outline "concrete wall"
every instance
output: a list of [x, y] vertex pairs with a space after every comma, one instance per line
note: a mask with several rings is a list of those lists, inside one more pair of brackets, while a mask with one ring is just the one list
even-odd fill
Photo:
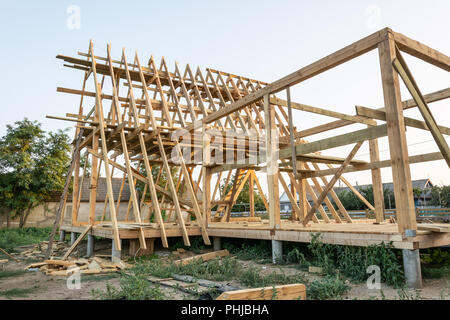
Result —
[[[46, 227], [53, 226], [56, 212], [59, 202], [48, 202], [45, 206], [43, 205], [37, 207], [30, 213], [25, 226], [30, 227]], [[88, 221], [89, 213], [89, 202], [81, 202], [80, 205], [78, 221]], [[125, 220], [126, 213], [128, 205], [128, 202], [124, 202], [119, 205], [118, 220]], [[71, 222], [72, 203], [67, 203], [63, 222], [70, 224]], [[97, 202], [96, 207], [96, 220], [100, 220], [103, 212], [104, 202]], [[3, 211], [0, 215], [0, 229], [7, 226], [6, 212]], [[10, 220], [10, 227], [19, 227], [19, 219]], [[109, 219], [109, 205], [106, 206], [106, 219]], [[129, 214], [129, 218], [133, 219], [132, 207]], [[144, 213], [146, 218], [148, 214], [148, 210], [143, 210], [143, 215]]]

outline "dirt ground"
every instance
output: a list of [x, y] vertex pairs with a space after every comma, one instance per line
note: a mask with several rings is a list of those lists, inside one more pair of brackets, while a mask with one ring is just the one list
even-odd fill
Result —
[[[119, 283], [118, 274], [110, 274], [81, 276], [81, 289], [69, 289], [66, 277], [46, 275], [39, 271], [28, 271], [8, 277], [0, 278], [0, 300], [15, 299], [46, 300], [82, 300], [95, 298], [92, 291], [98, 289], [105, 291], [107, 284], [117, 287]], [[348, 300], [389, 299], [400, 299], [398, 290], [383, 284], [381, 290], [369, 290], [365, 283], [354, 284], [347, 281], [350, 289], [343, 298]], [[450, 281], [446, 279], [423, 279], [423, 287], [420, 291], [408, 290], [408, 297], [419, 297], [424, 300], [439, 299], [450, 299]], [[246, 268], [255, 268], [263, 274], [269, 274], [273, 272], [282, 273], [289, 275], [300, 273], [308, 280], [319, 280], [321, 276], [302, 271], [288, 265], [257, 264], [251, 261], [238, 261]], [[160, 286], [168, 299], [178, 300], [183, 299], [194, 299], [194, 297], [176, 289]], [[7, 264], [0, 265], [0, 270], [24, 270], [24, 267], [34, 261], [27, 261], [15, 262], [10, 260]], [[100, 244], [96, 249], [95, 254], [105, 254], [109, 249], [106, 244]], [[3, 293], [8, 290], [16, 291], [22, 289], [27, 291], [21, 295]], [[236, 281], [222, 282], [233, 286], [243, 287]], [[168, 255], [170, 251], [157, 251], [158, 255]], [[82, 256], [83, 246], [80, 246], [78, 256]]]

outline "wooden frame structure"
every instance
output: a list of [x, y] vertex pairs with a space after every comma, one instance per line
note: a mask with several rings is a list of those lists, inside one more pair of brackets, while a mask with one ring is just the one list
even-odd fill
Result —
[[[142, 248], [146, 247], [146, 238], [161, 238], [163, 246], [167, 246], [167, 237], [182, 236], [185, 244], [190, 245], [189, 235], [201, 235], [206, 244], [210, 244], [209, 236], [217, 236], [309, 242], [310, 232], [324, 232], [323, 242], [361, 246], [392, 241], [396, 248], [412, 249], [450, 244], [449, 233], [438, 234], [417, 228], [409, 164], [444, 159], [450, 167], [450, 150], [443, 136], [450, 134], [450, 128], [439, 126], [428, 107], [429, 103], [450, 97], [450, 87], [430, 94], [422, 95], [400, 52], [405, 52], [449, 72], [450, 57], [390, 29], [385, 28], [270, 84], [261, 81], [207, 68], [205, 72], [187, 66], [182, 70], [177, 64], [170, 70], [163, 57], [159, 63], [152, 56], [144, 66], [137, 52], [129, 62], [124, 49], [119, 60], [112, 59], [110, 44], [105, 58], [95, 55], [92, 41], [87, 53], [79, 53], [79, 57], [56, 56], [65, 62], [65, 66], [85, 72], [81, 90], [58, 87], [57, 91], [81, 96], [78, 113], [54, 118], [76, 122], [76, 138], [82, 139], [74, 157], [72, 207], [70, 224], [61, 225], [61, 229], [80, 233], [89, 228], [91, 234], [114, 239], [117, 250], [121, 250], [121, 239], [138, 239]], [[374, 109], [358, 106], [354, 115], [302, 104], [291, 101], [290, 87], [366, 53], [378, 49], [385, 108]], [[332, 188], [339, 179], [346, 185], [375, 213], [375, 220], [353, 221]], [[441, 152], [408, 156], [405, 125], [430, 131]], [[380, 168], [392, 167], [394, 190], [397, 209], [397, 223], [388, 223], [384, 218], [383, 194]], [[81, 161], [85, 156], [91, 160], [89, 221], [78, 221]], [[115, 169], [122, 172], [130, 187], [130, 200], [125, 220], [119, 221], [117, 211], [121, 198], [114, 198], [111, 181]], [[367, 200], [341, 175], [362, 170], [371, 171], [374, 193], [374, 205]], [[334, 118], [334, 121], [316, 127], [299, 130], [293, 127], [293, 112], [308, 112]], [[247, 181], [250, 186], [250, 218], [231, 218], [231, 209]], [[96, 218], [96, 184], [103, 169], [106, 178], [108, 194], [100, 220]], [[308, 142], [316, 134], [355, 124], [364, 124], [367, 128]], [[253, 192], [256, 185], [262, 196], [269, 215], [268, 221], [255, 217]], [[292, 205], [292, 216], [289, 222], [280, 218], [279, 191], [281, 185]], [[391, 160], [380, 161], [377, 139], [388, 136]], [[353, 150], [342, 158], [321, 153], [328, 149], [353, 144]], [[370, 146], [370, 162], [355, 160], [354, 156], [366, 140]], [[403, 110], [418, 107], [425, 121], [403, 117]], [[400, 77], [414, 99], [402, 101], [400, 94]], [[220, 182], [228, 185], [234, 173], [231, 190], [220, 190]], [[264, 172], [267, 181], [259, 181], [255, 171]], [[287, 99], [283, 100], [274, 95], [285, 90]], [[261, 183], [267, 183], [268, 199], [262, 191]], [[308, 193], [315, 202], [312, 206], [305, 200]], [[93, 104], [86, 108], [88, 98], [95, 98]], [[327, 205], [329, 212], [324, 211], [323, 202]], [[145, 186], [137, 191], [138, 184]], [[215, 213], [210, 210], [217, 205]]]

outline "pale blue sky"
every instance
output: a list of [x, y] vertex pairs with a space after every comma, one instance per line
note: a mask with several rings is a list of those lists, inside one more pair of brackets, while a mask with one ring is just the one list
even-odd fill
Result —
[[[12, 1], [2, 4], [0, 15], [2, 49], [0, 50], [2, 107], [0, 122], [0, 134], [4, 135], [6, 124], [26, 118], [41, 121], [45, 130], [64, 128], [68, 124], [61, 121], [45, 119], [46, 114], [62, 116], [77, 109], [79, 98], [55, 92], [57, 86], [81, 89], [82, 73], [71, 69], [63, 68], [60, 60], [54, 58], [58, 54], [75, 56], [77, 51], [86, 51], [90, 39], [94, 39], [96, 54], [104, 55], [107, 42], [111, 42], [114, 56], [119, 56], [122, 47], [126, 47], [131, 58], [134, 50], [138, 50], [142, 61], [152, 54], [158, 58], [163, 55], [171, 66], [176, 59], [182, 65], [188, 63], [192, 66], [209, 67], [271, 82], [386, 26], [424, 43], [446, 54], [450, 54], [449, 31], [450, 1], [260, 1], [73, 1]], [[381, 107], [383, 102], [377, 52], [375, 51], [297, 86], [293, 90], [293, 100], [300, 102], [353, 114], [355, 105]], [[428, 93], [450, 86], [450, 77], [448, 73], [407, 56], [407, 61], [423, 93]], [[437, 184], [450, 184], [450, 171], [443, 160], [412, 166], [412, 179], [430, 177]], [[407, 129], [410, 154], [438, 151], [430, 134], [419, 130]], [[449, 100], [429, 105], [440, 125], [450, 126]], [[81, 10], [80, 29], [70, 30], [66, 23], [69, 16], [66, 8], [76, 4]], [[298, 128], [305, 128], [325, 122], [323, 118], [300, 112], [295, 124]], [[362, 184], [370, 182], [370, 174], [349, 174], [349, 181]], [[386, 138], [380, 141], [381, 157], [388, 158]], [[392, 181], [390, 169], [383, 169], [384, 182]], [[367, 159], [368, 147], [364, 146], [360, 152], [360, 159]], [[406, 115], [421, 118], [417, 111], [410, 110]], [[403, 99], [411, 98], [403, 89]], [[342, 157], [348, 148], [340, 148]], [[332, 150], [328, 154], [338, 155], [337, 151]]]

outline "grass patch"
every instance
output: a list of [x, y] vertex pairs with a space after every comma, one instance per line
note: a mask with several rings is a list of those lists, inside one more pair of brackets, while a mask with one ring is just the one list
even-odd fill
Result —
[[94, 275], [96, 274], [90, 275], [84, 275], [81, 280], [84, 281], [91, 282], [104, 281], [116, 278], [120, 277], [119, 276], [119, 275], [115, 273], [109, 273], [111, 274], [99, 275]]
[[139, 270], [136, 272], [144, 273], [161, 278], [167, 278], [172, 276], [172, 274], [176, 274], [187, 275], [208, 280], [219, 281], [231, 280], [239, 273], [240, 266], [236, 260], [230, 257], [225, 257], [221, 259], [217, 258], [203, 263], [199, 260], [195, 260], [186, 265], [176, 265], [171, 262], [166, 262], [158, 259], [148, 260], [142, 260], [131, 269]]
[[327, 276], [326, 278], [319, 280], [313, 281], [308, 285], [307, 290], [307, 295], [309, 299], [325, 300], [328, 299], [340, 299], [345, 292], [350, 288], [339, 276]]
[[163, 300], [165, 297], [164, 293], [160, 290], [159, 286], [153, 287], [148, 280], [148, 275], [141, 270], [136, 268], [130, 268], [127, 273], [122, 272], [120, 276], [120, 283], [118, 288], [108, 283], [105, 291], [98, 289], [92, 290], [93, 297], [97, 299], [108, 300]]
[[28, 271], [22, 270], [0, 270], [0, 280], [6, 278], [14, 277], [22, 275], [25, 273], [29, 272]]
[[448, 266], [436, 267], [435, 265], [434, 267], [428, 266], [422, 266], [421, 270], [423, 278], [428, 279], [429, 279], [450, 278], [450, 267]]
[[35, 292], [41, 286], [36, 285], [35, 286], [28, 288], [15, 288], [13, 289], [0, 291], [0, 296], [3, 296], [8, 298], [17, 297], [24, 297], [31, 293]]
[[223, 248], [226, 249], [231, 253], [235, 255], [238, 259], [243, 260], [253, 260], [256, 262], [261, 262], [266, 263], [271, 262], [271, 246], [270, 241], [258, 240], [247, 240], [243, 243], [238, 239], [224, 239], [222, 243]]
[[240, 274], [238, 279], [240, 283], [246, 286], [254, 288], [271, 286], [278, 285], [298, 283], [305, 283], [306, 281], [301, 275], [297, 274], [292, 276], [288, 276], [284, 274], [280, 273], [276, 273], [274, 272], [270, 274], [266, 275], [261, 275], [257, 270], [253, 269], [248, 269]]
[[[28, 227], [23, 228], [5, 229], [0, 229], [0, 247], [4, 249], [9, 252], [12, 252], [15, 247], [32, 244], [38, 243], [45, 240], [48, 240], [51, 231], [51, 227], [44, 228]], [[2, 254], [0, 252], [0, 257]]]

